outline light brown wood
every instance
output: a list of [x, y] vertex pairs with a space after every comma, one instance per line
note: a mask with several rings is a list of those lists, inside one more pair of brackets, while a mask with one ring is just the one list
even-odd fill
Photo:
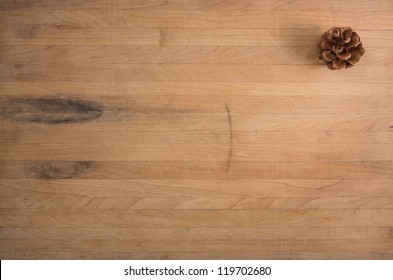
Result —
[[[0, 259], [393, 259], [393, 2], [389, 0], [312, 1], [212, 0], [120, 0], [116, 1], [36, 0], [1, 0], [0, 6]], [[367, 52], [353, 69], [333, 72], [318, 64], [315, 47], [322, 33], [332, 26], [352, 26], [359, 34]]]
[[[389, 29], [392, 19], [391, 13], [368, 13], [365, 21], [365, 11], [358, 12], [336, 11], [333, 18], [331, 11], [296, 11], [292, 10], [286, 11], [254, 11], [232, 10], [203, 11], [197, 10], [131, 10], [125, 9], [75, 10], [55, 10], [38, 10], [32, 11], [28, 10], [6, 11], [1, 12], [2, 20], [6, 22], [3, 27], [18, 31], [17, 25], [24, 26], [31, 25], [36, 28], [78, 29], [89, 28], [115, 28], [120, 27], [131, 28], [135, 27], [144, 28], [216, 28], [220, 29], [241, 28], [284, 29], [290, 27], [296, 29], [312, 27], [328, 28], [337, 23], [344, 26], [351, 24], [361, 30]], [[34, 22], [38, 18], [42, 19], [38, 22]]]
[[365, 1], [349, 0], [345, 1], [332, 0], [328, 2], [324, 1], [304, 0], [298, 0], [291, 2], [285, 0], [265, 1], [245, 0], [241, 1], [235, 0], [227, 0], [224, 2], [220, 0], [173, 0], [169, 1], [157, 0], [119, 0], [110, 3], [105, 0], [84, 1], [68, 0], [36, 0], [32, 1], [24, 0], [4, 0], [0, 3], [0, 7], [4, 10], [24, 9], [29, 10], [75, 10], [99, 10], [111, 8], [129, 10], [141, 10], [143, 9], [150, 10], [221, 10], [270, 11], [326, 11], [330, 9], [337, 11], [345, 11], [349, 9], [353, 11], [374, 11], [385, 12], [393, 10], [391, 3], [385, 0], [371, 0]]
[[[27, 25], [17, 25], [18, 27], [11, 26], [9, 27], [3, 27], [2, 34], [8, 45], [26, 45], [26, 40], [29, 40], [29, 45], [35, 46], [50, 45], [62, 45], [77, 46], [84, 45], [105, 46], [109, 45], [164, 46], [168, 46], [172, 45], [179, 46], [252, 46], [277, 47], [277, 51], [280, 51], [280, 47], [315, 47], [315, 43], [319, 40], [326, 28], [302, 29], [290, 29], [228, 28], [224, 29], [198, 28], [145, 28], [137, 27], [99, 28], [95, 27], [87, 28], [60, 28], [48, 26], [39, 28]], [[375, 48], [382, 47], [391, 48], [393, 40], [393, 31], [389, 30], [362, 30], [362, 40], [364, 44], [371, 48]], [[293, 57], [296, 57], [296, 52]]]
[[[47, 63], [59, 65], [67, 63], [71, 60], [86, 62], [92, 60], [98, 65], [120, 65], [157, 63], [174, 64], [250, 64], [276, 65], [285, 64], [303, 65], [318, 64], [313, 55], [315, 48], [302, 46], [296, 47], [282, 46], [280, 56], [276, 55], [277, 51], [277, 47], [267, 46], [258, 47], [254, 46], [103, 46], [32, 46], [28, 48], [25, 46], [3, 46], [2, 50], [3, 62], [8, 64], [11, 67], [17, 65]], [[368, 48], [370, 56], [366, 56], [361, 62], [377, 65], [393, 65], [393, 48], [382, 47]]]

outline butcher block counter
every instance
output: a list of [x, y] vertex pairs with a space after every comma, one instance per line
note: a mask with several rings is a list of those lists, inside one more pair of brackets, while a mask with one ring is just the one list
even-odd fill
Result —
[[[393, 2], [389, 0], [350, 0], [346, 1], [282, 0], [166, 0], [92, 0], [0, 0], [0, 259], [393, 259]], [[351, 27], [359, 34], [366, 52], [354, 68], [332, 71], [319, 64], [316, 46], [323, 33], [333, 26]]]

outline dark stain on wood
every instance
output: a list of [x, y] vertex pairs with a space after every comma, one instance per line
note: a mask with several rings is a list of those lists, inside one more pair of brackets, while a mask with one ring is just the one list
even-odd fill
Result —
[[78, 178], [82, 174], [86, 172], [92, 168], [93, 162], [87, 161], [78, 161], [74, 162], [74, 161], [69, 162], [66, 161], [62, 162], [44, 162], [30, 168], [30, 178], [43, 179], [69, 179]]
[[11, 100], [0, 107], [1, 116], [14, 121], [23, 122], [32, 122], [50, 124], [77, 123], [89, 121], [99, 118], [104, 113], [101, 105], [91, 102], [80, 100], [56, 99], [51, 99], [42, 98], [38, 99], [21, 99]]

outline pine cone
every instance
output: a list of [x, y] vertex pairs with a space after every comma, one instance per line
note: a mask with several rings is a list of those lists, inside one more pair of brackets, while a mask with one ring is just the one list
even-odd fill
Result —
[[319, 62], [326, 65], [331, 70], [339, 70], [345, 68], [349, 68], [355, 65], [359, 60], [365, 51], [362, 45], [360, 38], [357, 33], [353, 31], [350, 27], [333, 27], [323, 34], [321, 41], [318, 45], [319, 49]]

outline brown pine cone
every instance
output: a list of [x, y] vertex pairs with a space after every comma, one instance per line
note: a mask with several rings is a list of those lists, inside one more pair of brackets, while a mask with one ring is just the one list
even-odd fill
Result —
[[353, 31], [350, 27], [333, 27], [323, 34], [322, 38], [318, 45], [319, 49], [319, 62], [326, 65], [331, 70], [339, 70], [345, 68], [349, 68], [355, 65], [359, 60], [365, 51], [362, 45], [360, 38], [357, 33]]

